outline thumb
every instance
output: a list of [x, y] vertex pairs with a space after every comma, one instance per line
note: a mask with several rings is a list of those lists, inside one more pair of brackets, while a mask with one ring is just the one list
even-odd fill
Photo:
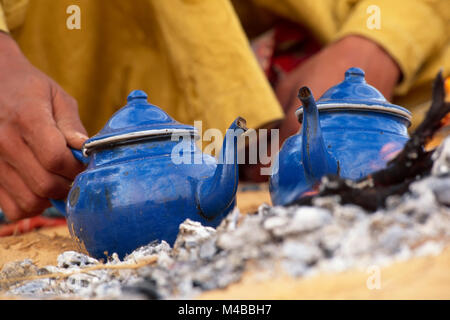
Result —
[[76, 100], [65, 92], [58, 85], [53, 92], [53, 111], [55, 120], [57, 126], [64, 136], [69, 146], [77, 149], [81, 149], [83, 144], [88, 138], [87, 132], [80, 119], [78, 111], [78, 106]]

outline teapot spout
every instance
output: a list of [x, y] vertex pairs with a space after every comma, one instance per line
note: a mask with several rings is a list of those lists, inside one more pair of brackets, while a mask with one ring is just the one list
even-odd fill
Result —
[[331, 154], [327, 151], [320, 125], [318, 109], [313, 96], [309, 88], [307, 87], [303, 87], [299, 90], [298, 97], [302, 103], [304, 111], [303, 113], [302, 136], [302, 161], [306, 177], [310, 184], [314, 184], [325, 175], [330, 174], [338, 174], [338, 163]]
[[239, 117], [231, 124], [226, 134], [215, 172], [212, 176], [201, 181], [198, 186], [196, 195], [197, 205], [201, 215], [210, 221], [221, 214], [235, 203], [235, 196], [237, 191], [239, 176], [238, 166], [237, 147], [238, 137], [244, 133], [247, 129], [246, 122], [243, 118]]

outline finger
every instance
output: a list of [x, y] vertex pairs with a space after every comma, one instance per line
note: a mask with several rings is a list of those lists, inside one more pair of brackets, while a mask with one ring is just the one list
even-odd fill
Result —
[[16, 129], [10, 126], [4, 126], [0, 128], [0, 136], [9, 137], [6, 139], [0, 139], [0, 158], [4, 159], [10, 165], [15, 169], [28, 187], [37, 195], [43, 198], [48, 198], [61, 199], [66, 196], [70, 188], [71, 181], [59, 175], [49, 172], [42, 166], [28, 146], [18, 134]]
[[67, 141], [68, 145], [74, 148], [81, 149], [82, 145], [88, 138], [86, 130], [81, 122], [78, 110], [78, 106], [76, 100], [66, 93], [61, 88], [57, 87], [53, 91], [53, 110], [56, 124], [64, 136]]
[[7, 219], [11, 221], [16, 221], [26, 217], [27, 213], [23, 212], [6, 191], [3, 187], [0, 186], [0, 206]]
[[[60, 130], [56, 125], [51, 109], [50, 103], [44, 100], [40, 100], [40, 106], [37, 112], [30, 112], [22, 111], [18, 120], [21, 134], [22, 137], [44, 169], [52, 173], [63, 176], [68, 179], [73, 180], [77, 174], [84, 170], [83, 164], [76, 160], [68, 147], [66, 139]], [[33, 108], [23, 108], [23, 110], [28, 110]]]
[[26, 185], [16, 170], [3, 160], [0, 160], [0, 186], [4, 188], [4, 189], [18, 206], [22, 212], [26, 212], [27, 217], [37, 215], [41, 213], [51, 205], [48, 199], [42, 198], [33, 193]]

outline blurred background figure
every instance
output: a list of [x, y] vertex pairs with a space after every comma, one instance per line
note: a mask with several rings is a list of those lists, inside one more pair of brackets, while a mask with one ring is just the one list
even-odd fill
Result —
[[[446, 77], [450, 74], [450, 1], [402, 0], [353, 0], [236, 0], [131, 0], [0, 0], [0, 62], [0, 206], [8, 218], [13, 220], [38, 214], [50, 205], [47, 198], [65, 198], [73, 179], [83, 168], [72, 156], [67, 146], [80, 148], [85, 139], [99, 131], [113, 113], [125, 104], [125, 98], [131, 90], [140, 89], [148, 92], [150, 102], [161, 107], [180, 122], [192, 124], [196, 120], [203, 120], [203, 130], [216, 127], [224, 132], [237, 115], [244, 117], [251, 128], [280, 128], [281, 142], [300, 128], [293, 111], [298, 107], [297, 90], [307, 84], [317, 99], [330, 87], [343, 80], [344, 71], [351, 66], [365, 69], [367, 81], [379, 89], [387, 99], [410, 109], [414, 116], [413, 126], [420, 122], [422, 114], [429, 104], [431, 81], [441, 67]], [[242, 180], [262, 181], [258, 166], [242, 166]], [[68, 19], [79, 19], [79, 26], [68, 28]], [[80, 12], [67, 9], [75, 4]]]

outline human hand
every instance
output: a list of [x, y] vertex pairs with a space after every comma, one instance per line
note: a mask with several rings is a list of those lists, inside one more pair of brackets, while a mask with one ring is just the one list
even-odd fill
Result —
[[351, 67], [358, 67], [364, 70], [366, 75], [366, 81], [375, 87], [389, 100], [392, 98], [393, 90], [401, 74], [400, 70], [395, 61], [391, 58], [389, 54], [371, 40], [358, 36], [348, 36], [324, 48], [314, 56], [307, 60], [281, 80], [275, 90], [277, 96], [286, 113], [286, 118], [280, 123], [280, 139], [281, 141], [294, 134], [299, 130], [300, 125], [294, 113], [300, 104], [297, 98], [298, 90], [303, 86], [308, 86], [317, 100], [326, 90], [342, 81], [346, 70]]
[[75, 148], [81, 148], [84, 141], [88, 138], [85, 130], [79, 118], [77, 105], [76, 101], [51, 79], [37, 69], [26, 59], [13, 39], [8, 35], [0, 32], [0, 206], [7, 218], [11, 220], [15, 220], [40, 214], [46, 208], [50, 206], [48, 198], [61, 199], [67, 195], [72, 181], [76, 175], [84, 169], [83, 165], [74, 158], [68, 146]]

